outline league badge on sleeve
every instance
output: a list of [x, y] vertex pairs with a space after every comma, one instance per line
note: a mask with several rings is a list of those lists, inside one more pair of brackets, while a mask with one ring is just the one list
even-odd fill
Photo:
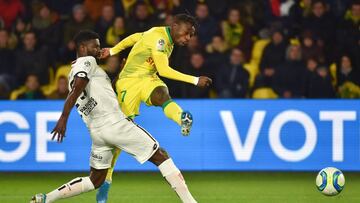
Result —
[[84, 64], [86, 67], [90, 67], [91, 63], [89, 61], [85, 61]]
[[158, 51], [164, 52], [165, 50], [165, 41], [162, 39], [160, 39], [157, 43], [157, 45], [156, 46]]

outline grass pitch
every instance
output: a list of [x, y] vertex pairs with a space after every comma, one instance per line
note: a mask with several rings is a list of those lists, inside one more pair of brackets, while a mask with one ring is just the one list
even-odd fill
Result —
[[[345, 173], [346, 182], [344, 191], [340, 195], [333, 197], [327, 197], [318, 192], [315, 186], [315, 181], [316, 173], [262, 172], [183, 172], [184, 176], [191, 191], [196, 199], [201, 203], [269, 203], [329, 203], [336, 202], [347, 203], [360, 202], [360, 174], [356, 173]], [[108, 203], [163, 203], [180, 202], [175, 193], [164, 180], [158, 172], [118, 172], [114, 174], [114, 178], [109, 197]], [[86, 176], [86, 173], [59, 173], [55, 172], [39, 173], [0, 173], [0, 203], [19, 203], [28, 202], [33, 194], [41, 192], [48, 192], [78, 176]], [[82, 203], [95, 202], [95, 191], [69, 199], [60, 201], [64, 203]]]

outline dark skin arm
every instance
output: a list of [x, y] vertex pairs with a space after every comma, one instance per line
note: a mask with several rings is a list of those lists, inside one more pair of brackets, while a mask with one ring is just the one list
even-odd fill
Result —
[[55, 127], [52, 131], [51, 134], [53, 134], [52, 139], [53, 141], [56, 137], [58, 143], [62, 142], [65, 135], [66, 127], [68, 118], [70, 114], [71, 110], [75, 104], [77, 99], [81, 94], [84, 90], [87, 84], [88, 84], [88, 80], [83, 78], [75, 77], [74, 82], [73, 88], [72, 90], [67, 97], [64, 105], [62, 113]]

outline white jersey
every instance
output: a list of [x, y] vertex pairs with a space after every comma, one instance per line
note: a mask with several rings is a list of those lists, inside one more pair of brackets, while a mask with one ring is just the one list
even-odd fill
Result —
[[98, 65], [94, 57], [90, 56], [80, 57], [71, 64], [72, 68], [69, 74], [69, 89], [71, 92], [75, 77], [83, 78], [89, 81], [85, 89], [82, 93], [77, 100], [75, 105], [78, 112], [86, 124], [90, 128], [95, 128], [100, 127], [107, 124], [115, 123], [127, 117], [122, 113], [114, 91], [112, 88], [110, 79], [102, 68], [98, 66]]

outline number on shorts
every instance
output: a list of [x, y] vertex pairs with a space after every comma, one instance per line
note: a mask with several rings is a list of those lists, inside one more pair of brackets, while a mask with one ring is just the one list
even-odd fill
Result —
[[124, 90], [120, 92], [121, 96], [121, 102], [124, 102], [124, 99], [127, 91], [125, 90]]

